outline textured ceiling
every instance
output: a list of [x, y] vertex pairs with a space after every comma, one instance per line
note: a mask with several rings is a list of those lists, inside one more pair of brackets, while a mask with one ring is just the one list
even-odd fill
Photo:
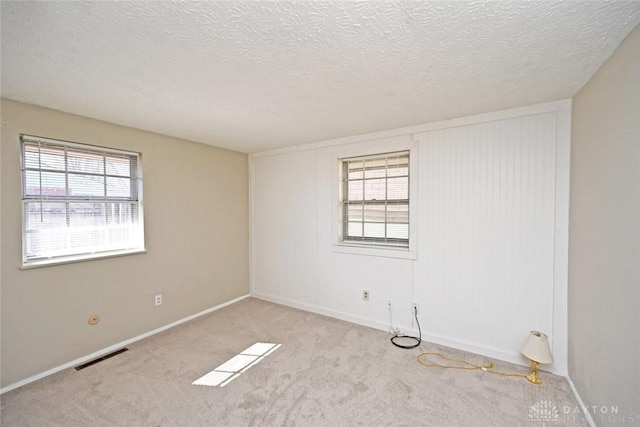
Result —
[[423, 123], [572, 97], [586, 82], [640, 20], [640, 1], [580, 2], [379, 2], [296, 1], [262, 2], [1, 2], [1, 88], [3, 97], [239, 151], [250, 152]]

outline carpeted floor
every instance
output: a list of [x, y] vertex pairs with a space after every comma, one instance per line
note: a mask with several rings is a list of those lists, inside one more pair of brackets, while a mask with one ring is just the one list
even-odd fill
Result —
[[[415, 358], [422, 352], [438, 351], [479, 365], [489, 362], [487, 358], [423, 342], [417, 349], [405, 350], [394, 347], [385, 332], [254, 299], [246, 299], [236, 304], [129, 346], [129, 351], [79, 371], [70, 369], [4, 394], [1, 398], [1, 426], [247, 426], [517, 426], [568, 425], [587, 425], [583, 417], [575, 414], [565, 415], [565, 408], [575, 409], [578, 405], [565, 379], [542, 372], [543, 386], [535, 386], [520, 378], [504, 377], [477, 371], [425, 368]], [[223, 388], [191, 385], [194, 381], [256, 342], [279, 343], [281, 347]], [[498, 370], [526, 373], [526, 368], [495, 361]]]

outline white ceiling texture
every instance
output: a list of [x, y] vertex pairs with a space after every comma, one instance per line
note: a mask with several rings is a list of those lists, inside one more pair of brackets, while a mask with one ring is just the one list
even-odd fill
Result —
[[244, 152], [254, 152], [573, 97], [640, 20], [640, 1], [537, 1], [471, 2], [373, 1], [351, 2], [330, 1], [78, 2], [1, 2], [1, 88], [3, 97], [128, 126]]

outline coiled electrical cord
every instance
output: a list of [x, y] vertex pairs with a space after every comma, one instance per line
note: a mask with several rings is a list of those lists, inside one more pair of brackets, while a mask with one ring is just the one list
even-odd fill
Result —
[[[421, 343], [421, 330], [417, 314], [417, 307], [414, 306], [414, 314], [418, 328], [419, 332], [419, 337], [408, 336], [397, 333], [390, 339], [391, 343], [397, 347], [405, 349], [412, 349], [418, 347]], [[396, 341], [400, 339], [405, 339], [414, 340], [416, 343], [408, 344], [402, 344]]]
[[[503, 376], [514, 377], [522, 377], [526, 379], [527, 375], [516, 373], [504, 372], [495, 370], [493, 362], [483, 365], [476, 365], [461, 359], [452, 358], [435, 352], [426, 352], [417, 356], [418, 363], [426, 367], [434, 367], [448, 369], [473, 370], [480, 370], [487, 373]], [[421, 329], [417, 313], [417, 308], [414, 306], [414, 315], [418, 327], [419, 333], [418, 337], [403, 335], [398, 332], [390, 339], [393, 345], [400, 348], [407, 349], [412, 349], [418, 347], [421, 343], [422, 339], [421, 334]], [[453, 363], [452, 365], [444, 365], [430, 361], [425, 361], [431, 356], [440, 358]], [[414, 340], [415, 342], [411, 344], [402, 344], [396, 341], [402, 339]], [[394, 323], [390, 313], [391, 326]]]

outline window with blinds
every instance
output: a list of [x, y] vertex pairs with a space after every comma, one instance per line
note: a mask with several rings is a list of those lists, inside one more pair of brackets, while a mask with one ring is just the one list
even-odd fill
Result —
[[135, 153], [37, 137], [21, 135], [22, 154], [23, 226], [23, 265], [44, 260], [88, 258], [144, 250], [142, 203], [142, 174], [139, 154]]
[[391, 153], [362, 157], [341, 159], [342, 173], [342, 231], [341, 242], [350, 243], [405, 247], [409, 247], [409, 151]]

